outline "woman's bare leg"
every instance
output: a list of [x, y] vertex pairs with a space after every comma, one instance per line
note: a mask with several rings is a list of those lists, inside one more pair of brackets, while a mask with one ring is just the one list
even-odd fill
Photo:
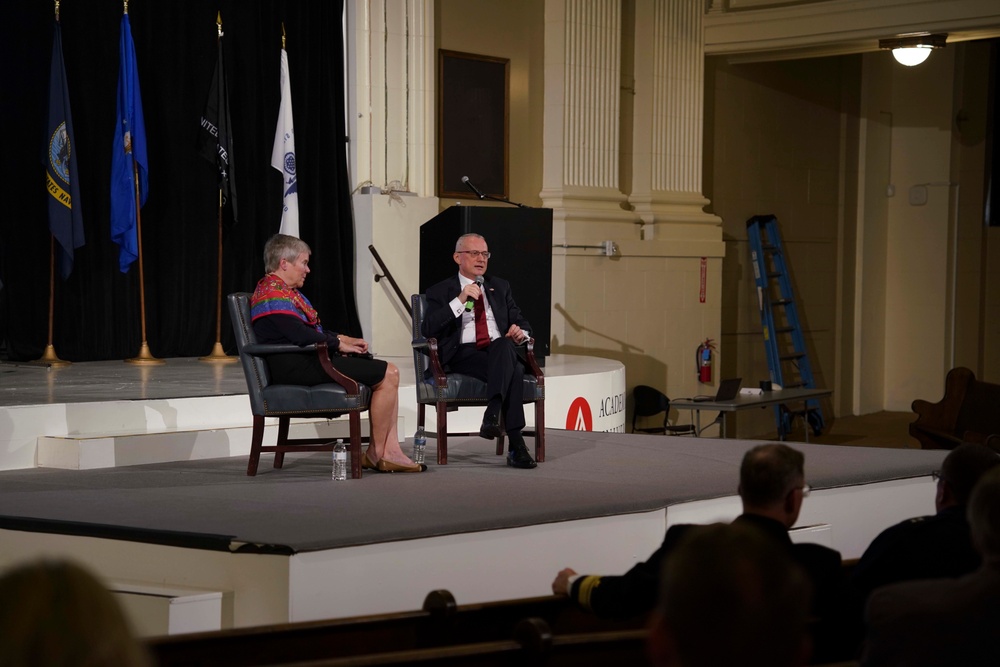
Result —
[[368, 459], [373, 465], [383, 458], [404, 465], [415, 465], [403, 452], [399, 445], [398, 428], [398, 401], [399, 369], [395, 364], [388, 363], [383, 381], [374, 387], [369, 411], [371, 440], [371, 445], [368, 450]]

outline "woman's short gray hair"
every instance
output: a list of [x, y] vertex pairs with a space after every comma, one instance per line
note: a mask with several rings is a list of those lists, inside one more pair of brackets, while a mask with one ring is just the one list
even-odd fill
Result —
[[272, 273], [278, 269], [282, 259], [292, 262], [302, 253], [311, 254], [311, 249], [305, 242], [296, 237], [278, 233], [271, 237], [265, 244], [263, 257], [266, 273]]

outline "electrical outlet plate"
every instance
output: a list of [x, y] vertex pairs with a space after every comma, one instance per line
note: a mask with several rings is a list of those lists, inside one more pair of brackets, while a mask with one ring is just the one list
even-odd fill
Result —
[[923, 185], [915, 185], [910, 188], [909, 193], [909, 204], [912, 206], [921, 206], [926, 205], [928, 197], [927, 187]]

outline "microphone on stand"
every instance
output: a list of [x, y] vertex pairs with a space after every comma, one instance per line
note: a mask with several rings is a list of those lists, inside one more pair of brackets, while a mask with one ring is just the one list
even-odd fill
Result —
[[[469, 298], [465, 304], [465, 311], [470, 312], [473, 310], [475, 301], [473, 299]], [[477, 276], [475, 280], [476, 284], [482, 289], [483, 283], [484, 285], [484, 280], [482, 276]]]
[[470, 180], [467, 176], [462, 176], [461, 181], [471, 189], [481, 200], [488, 197], [476, 187]]

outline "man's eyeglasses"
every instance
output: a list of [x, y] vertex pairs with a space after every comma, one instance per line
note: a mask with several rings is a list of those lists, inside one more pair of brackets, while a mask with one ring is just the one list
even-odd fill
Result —
[[943, 480], [942, 471], [940, 470], [935, 470], [931, 472], [932, 480], [936, 482], [941, 480], [942, 478]]
[[459, 253], [466, 253], [476, 257], [482, 256], [483, 258], [488, 260], [491, 256], [491, 252], [487, 251], [471, 250], [464, 250], [455, 252]]

